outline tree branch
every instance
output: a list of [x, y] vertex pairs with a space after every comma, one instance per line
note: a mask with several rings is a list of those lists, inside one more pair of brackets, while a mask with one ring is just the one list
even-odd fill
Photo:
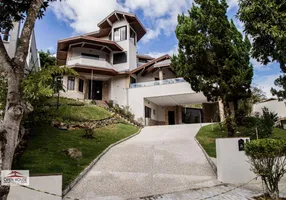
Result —
[[10, 58], [7, 52], [2, 39], [0, 36], [0, 72], [7, 72], [11, 69], [12, 63]]
[[23, 70], [25, 67], [26, 58], [28, 54], [30, 41], [30, 38], [33, 31], [36, 20], [38, 16], [38, 14], [43, 3], [43, 0], [32, 0], [31, 3], [30, 8], [29, 8], [27, 13], [27, 17], [24, 24], [19, 41], [19, 44], [16, 50], [14, 63], [15, 62], [18, 66], [16, 67], [20, 67]]

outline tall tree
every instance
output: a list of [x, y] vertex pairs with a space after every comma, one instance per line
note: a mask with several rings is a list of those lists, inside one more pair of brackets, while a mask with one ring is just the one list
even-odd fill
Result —
[[[7, 82], [7, 92], [5, 113], [3, 121], [0, 122], [0, 145], [1, 151], [0, 158], [2, 162], [0, 168], [2, 170], [7, 170], [11, 169], [12, 162], [15, 149], [22, 137], [23, 132], [21, 128], [21, 122], [24, 115], [30, 110], [30, 106], [28, 104], [23, 98], [23, 88], [20, 86], [24, 77], [24, 71], [26, 58], [28, 54], [30, 37], [34, 27], [37, 17], [42, 17], [47, 5], [43, 0], [2, 0], [0, 3], [0, 32], [4, 31], [7, 32], [13, 28], [13, 21], [25, 20], [20, 36], [16, 50], [15, 57], [10, 59], [5, 48], [1, 36], [0, 39], [0, 71], [6, 74]], [[7, 186], [0, 185], [0, 200], [6, 199], [10, 188]]]
[[271, 62], [277, 61], [280, 65], [281, 70], [282, 74], [274, 83], [278, 87], [282, 88], [282, 90], [271, 89], [272, 94], [276, 95], [280, 98], [286, 98], [286, 0], [239, 0], [239, 10], [238, 14], [239, 18], [245, 25], [245, 32], [253, 37], [253, 42], [252, 56], [264, 64]]
[[179, 41], [178, 56], [172, 57], [172, 66], [179, 75], [184, 77], [190, 84], [193, 90], [197, 92], [203, 92], [209, 101], [217, 101], [220, 97], [224, 105], [227, 127], [229, 136], [234, 136], [234, 126], [235, 128], [233, 107], [237, 107], [239, 100], [245, 98], [249, 97], [251, 93], [250, 86], [253, 74], [253, 69], [250, 63], [250, 58], [249, 54], [251, 46], [247, 38], [243, 39], [242, 35], [237, 29], [232, 21], [229, 21], [226, 14], [228, 5], [225, 0], [194, 0], [198, 5], [193, 5], [189, 12], [189, 16], [182, 15], [178, 16], [178, 24], [176, 30], [176, 35]]
[[39, 53], [41, 67], [44, 68], [51, 66], [55, 66], [56, 64], [56, 57], [55, 57], [51, 54], [49, 50], [46, 51], [48, 52], [45, 52], [41, 50]]

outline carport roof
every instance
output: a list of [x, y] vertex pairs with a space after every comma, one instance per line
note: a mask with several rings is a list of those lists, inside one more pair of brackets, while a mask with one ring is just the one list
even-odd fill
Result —
[[206, 103], [208, 102], [206, 97], [202, 94], [204, 93], [187, 93], [185, 94], [180, 94], [164, 96], [152, 97], [146, 97], [146, 99], [158, 105], [163, 106], [171, 106], [182, 105], [195, 104], [202, 103]]

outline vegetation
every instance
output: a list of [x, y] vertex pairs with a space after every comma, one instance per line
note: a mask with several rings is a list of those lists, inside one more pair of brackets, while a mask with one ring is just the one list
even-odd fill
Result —
[[286, 5], [285, 1], [281, 0], [239, 0], [239, 9], [238, 16], [240, 20], [244, 23], [245, 27], [245, 32], [250, 35], [253, 39], [252, 57], [265, 64], [276, 61], [280, 64], [282, 75], [275, 81], [275, 85], [283, 89], [279, 91], [275, 89], [271, 90], [273, 95], [277, 95], [279, 98], [286, 98], [286, 50], [285, 46], [286, 40]]
[[[227, 136], [227, 132], [221, 129], [220, 125], [218, 124], [214, 124], [212, 125], [208, 125], [201, 128], [196, 136], [196, 138], [210, 157], [215, 157], [216, 159], [216, 146], [215, 142], [216, 138], [226, 138]], [[273, 133], [270, 137], [276, 139], [286, 140], [286, 130], [285, 130], [278, 128], [274, 128]], [[250, 136], [247, 134], [245, 134], [245, 130], [249, 130], [248, 129], [244, 127], [240, 127], [238, 128], [241, 132], [236, 133], [239, 136]], [[252, 135], [255, 135], [255, 132], [252, 132]]]
[[286, 140], [268, 139], [260, 139], [258, 140], [253, 140], [248, 143], [246, 143], [245, 148], [245, 152], [249, 159], [251, 165], [251, 169], [255, 174], [260, 176], [266, 187], [267, 193], [273, 199], [279, 199], [279, 188], [278, 184], [286, 172]]
[[183, 76], [190, 83], [193, 90], [197, 92], [203, 92], [209, 101], [217, 101], [220, 97], [224, 106], [228, 136], [235, 136], [235, 112], [238, 108], [239, 99], [244, 99], [250, 97], [251, 93], [250, 87], [253, 74], [253, 68], [250, 62], [250, 52], [251, 44], [247, 37], [243, 38], [242, 34], [239, 32], [233, 22], [228, 20], [227, 15], [227, 5], [226, 0], [218, 1], [199, 0], [195, 1], [198, 5], [193, 5], [189, 12], [189, 16], [182, 15], [178, 16], [178, 24], [176, 30], [176, 35], [179, 41], [178, 56], [174, 56], [172, 60], [172, 65], [174, 69], [179, 76]]
[[[122, 124], [115, 124], [104, 127], [105, 128], [96, 129], [93, 134], [94, 139], [91, 140], [83, 138], [84, 130], [64, 131], [54, 128], [47, 124], [43, 124], [36, 127], [29, 136], [28, 147], [25, 151], [15, 163], [13, 167], [15, 169], [29, 169], [31, 174], [56, 173], [63, 173], [63, 187], [67, 186], [83, 169], [105, 149], [111, 144], [116, 142], [137, 132], [138, 128], [130, 125]], [[68, 157], [63, 151], [69, 148], [77, 148], [82, 152], [83, 156], [82, 158], [76, 160]]]
[[55, 66], [56, 64], [56, 57], [52, 55], [51, 54], [49, 50], [46, 51], [48, 52], [45, 52], [41, 50], [40, 52], [39, 50], [39, 54], [40, 60], [41, 68], [47, 68], [45, 67]]

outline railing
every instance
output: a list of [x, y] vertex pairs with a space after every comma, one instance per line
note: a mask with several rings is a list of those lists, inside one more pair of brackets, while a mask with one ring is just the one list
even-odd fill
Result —
[[98, 67], [108, 68], [112, 68], [112, 65], [103, 58], [100, 57], [98, 58], [86, 56], [82, 56], [82, 55], [80, 56], [72, 57], [68, 59], [67, 63], [68, 65], [79, 64], [88, 65]]
[[136, 83], [130, 84], [130, 88], [138, 88], [145, 87], [156, 86], [161, 85], [172, 84], [186, 82], [183, 78], [173, 78], [175, 79], [170, 79], [162, 80], [147, 82]]

